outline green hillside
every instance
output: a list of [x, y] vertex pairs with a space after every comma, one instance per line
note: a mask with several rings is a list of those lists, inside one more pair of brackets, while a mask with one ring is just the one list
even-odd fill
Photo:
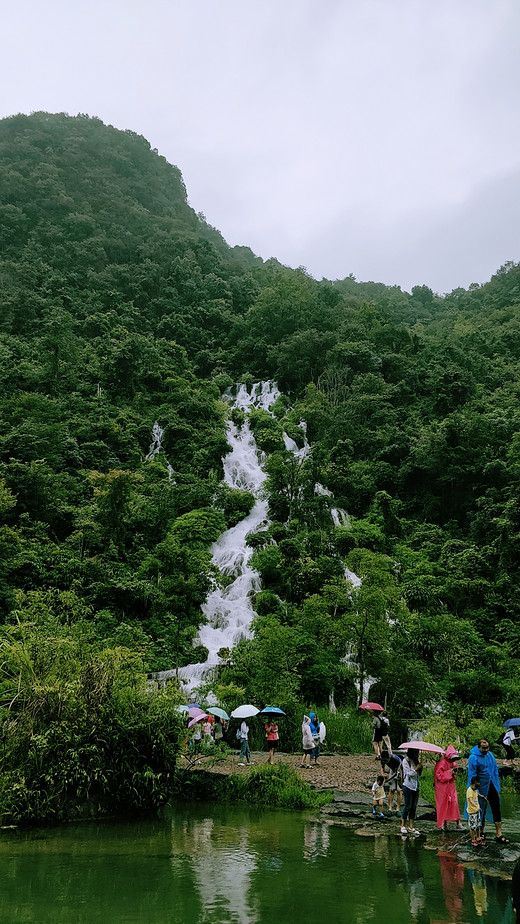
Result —
[[[274, 418], [257, 411], [250, 417], [259, 445], [266, 451], [271, 528], [250, 538], [264, 586], [256, 601], [255, 638], [240, 643], [221, 672], [221, 688], [240, 689], [247, 700], [325, 703], [356, 704], [352, 673], [341, 659], [349, 646], [365, 674], [379, 678], [372, 695], [388, 698], [389, 712], [402, 722], [428, 714], [433, 704], [462, 728], [519, 712], [520, 408], [520, 264], [506, 265], [486, 284], [440, 297], [420, 283], [409, 293], [374, 282], [315, 280], [274, 260], [264, 262], [245, 247], [229, 248], [221, 236], [190, 208], [181, 174], [136, 134], [116, 130], [95, 118], [39, 113], [0, 121], [0, 282], [0, 619], [3, 625], [3, 718], [17, 723], [20, 754], [37, 731], [52, 751], [48, 730], [61, 722], [61, 705], [49, 691], [63, 688], [70, 675], [70, 704], [84, 698], [83, 716], [89, 712], [84, 664], [111, 663], [114, 677], [96, 702], [102, 710], [131, 662], [128, 689], [134, 692], [140, 676], [204, 658], [191, 646], [212, 575], [209, 544], [250, 509], [251, 496], [223, 487], [221, 458], [226, 451], [226, 405], [219, 399], [224, 385], [275, 378], [283, 393]], [[304, 419], [313, 452], [299, 466], [284, 448], [283, 431], [301, 444]], [[344, 526], [334, 527], [328, 497], [314, 493], [316, 481], [332, 492], [335, 506], [349, 513]], [[163, 429], [163, 453], [147, 460], [155, 420]], [[351, 591], [342, 576], [346, 565], [363, 579], [361, 587]], [[20, 676], [27, 676], [26, 696], [19, 698]], [[45, 688], [45, 708], [35, 705]]]

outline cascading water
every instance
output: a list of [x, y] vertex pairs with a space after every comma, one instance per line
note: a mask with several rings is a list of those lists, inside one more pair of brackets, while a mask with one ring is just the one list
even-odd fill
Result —
[[[146, 456], [146, 460], [153, 460], [159, 453], [163, 451], [162, 442], [164, 431], [156, 420], [153, 426], [152, 431], [152, 441], [147, 455]], [[166, 460], [167, 467], [170, 481], [173, 479], [173, 469], [170, 463]]]
[[[208, 652], [206, 661], [189, 665], [179, 669], [178, 676], [187, 693], [197, 688], [205, 679], [209, 679], [222, 660], [218, 652], [230, 651], [242, 637], [248, 637], [254, 613], [251, 603], [252, 594], [260, 590], [260, 577], [250, 564], [253, 550], [247, 545], [247, 536], [262, 527], [268, 527], [267, 502], [259, 496], [266, 476], [263, 467], [263, 455], [258, 448], [246, 417], [241, 427], [229, 420], [227, 438], [232, 449], [223, 460], [224, 480], [230, 487], [250, 491], [256, 498], [255, 504], [248, 516], [223, 534], [212, 547], [212, 559], [219, 572], [230, 580], [224, 588], [215, 585], [201, 609], [207, 621], [199, 630], [195, 643], [204, 646]], [[245, 385], [238, 386], [236, 393], [226, 392], [222, 397], [232, 406], [247, 414], [253, 407], [269, 411], [281, 393], [273, 382], [256, 383], [249, 394]], [[300, 421], [299, 425], [305, 437], [301, 448], [285, 433], [284, 446], [302, 462], [310, 449], [307, 438], [305, 421]], [[155, 422], [148, 459], [153, 459], [162, 449], [163, 429]], [[348, 516], [344, 511], [331, 507], [331, 516], [335, 525], [348, 526]], [[176, 670], [156, 672], [151, 677], [159, 683], [177, 674]], [[346, 567], [344, 576], [355, 587], [361, 583], [360, 579]], [[317, 482], [314, 490], [318, 494], [332, 498], [332, 493]], [[344, 660], [356, 670], [353, 654], [350, 650]], [[174, 473], [167, 462], [170, 478]]]
[[[260, 575], [249, 565], [253, 550], [247, 544], [247, 536], [268, 523], [266, 501], [258, 496], [266, 476], [262, 466], [263, 461], [247, 419], [240, 427], [229, 421], [227, 438], [232, 450], [223, 460], [225, 482], [231, 487], [250, 491], [256, 498], [255, 504], [248, 516], [221, 536], [212, 547], [212, 559], [221, 574], [233, 580], [224, 588], [215, 586], [202, 608], [208, 622], [199, 629], [197, 643], [207, 647], [208, 655], [206, 662], [188, 665], [179, 670], [179, 677], [188, 691], [196, 688], [221, 661], [218, 653], [222, 649], [231, 649], [242, 637], [247, 636], [254, 613], [251, 603], [251, 595], [260, 589]], [[247, 413], [252, 408], [270, 409], [280, 394], [273, 382], [255, 384], [249, 394], [245, 385], [240, 385], [235, 396], [225, 392], [223, 397], [234, 407]]]

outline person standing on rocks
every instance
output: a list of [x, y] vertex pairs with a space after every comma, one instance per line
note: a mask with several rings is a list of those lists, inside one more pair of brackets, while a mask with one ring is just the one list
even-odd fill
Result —
[[437, 819], [437, 827], [447, 831], [449, 821], [456, 821], [456, 828], [460, 830], [465, 829], [460, 820], [460, 814], [455, 781], [457, 773], [457, 766], [456, 761], [459, 755], [453, 745], [449, 745], [442, 759], [437, 762], [434, 772], [435, 796]]
[[[468, 786], [470, 786], [472, 778], [476, 776], [478, 783], [478, 789], [481, 795], [486, 797], [487, 801], [486, 809], [482, 814], [481, 836], [483, 839], [485, 821], [489, 810], [495, 825], [496, 833], [495, 842], [499, 845], [507, 845], [510, 841], [502, 835], [502, 824], [500, 802], [500, 783], [496, 759], [489, 749], [489, 742], [485, 739], [481, 739], [471, 751], [468, 761]], [[467, 808], [465, 808], [465, 817], [467, 817]]]
[[399, 815], [403, 795], [401, 786], [402, 780], [402, 759], [396, 754], [384, 749], [381, 753], [381, 768], [384, 773], [386, 768], [390, 771], [386, 778], [388, 785], [388, 805], [389, 813], [392, 814], [393, 808], [394, 794], [396, 799], [396, 807], [395, 814]]
[[515, 920], [516, 924], [520, 924], [520, 860], [518, 860], [514, 868], [512, 878], [512, 897], [513, 911], [516, 915]]
[[402, 762], [403, 782], [403, 804], [402, 815], [401, 834], [406, 835], [410, 834], [417, 835], [420, 833], [414, 826], [415, 818], [419, 795], [419, 782], [423, 767], [420, 761], [420, 752], [414, 748], [410, 748]]

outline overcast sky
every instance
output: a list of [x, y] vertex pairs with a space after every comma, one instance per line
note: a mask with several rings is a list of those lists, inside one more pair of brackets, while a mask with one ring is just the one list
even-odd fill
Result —
[[40, 110], [96, 115], [106, 123], [141, 134], [183, 173], [191, 205], [220, 230], [229, 244], [247, 245], [265, 259], [273, 256], [289, 266], [304, 265], [314, 277], [370, 279], [409, 288], [424, 283], [441, 293], [487, 279], [507, 260], [520, 261], [520, 0], [124, 0], [6, 0], [2, 8], [2, 45], [0, 57], [0, 117]]

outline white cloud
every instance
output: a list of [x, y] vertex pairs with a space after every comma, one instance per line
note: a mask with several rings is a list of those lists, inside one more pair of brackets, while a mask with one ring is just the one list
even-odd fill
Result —
[[[87, 7], [59, 0], [22, 0], [4, 15], [4, 34], [11, 36], [0, 64], [0, 115], [35, 110], [86, 112], [145, 135], [184, 175], [191, 203], [233, 243], [248, 245], [265, 258], [273, 255], [292, 265], [304, 264], [317, 276], [354, 275], [407, 285], [412, 278], [444, 291], [480, 273], [500, 244], [503, 259], [520, 259], [515, 210], [503, 209], [507, 200], [479, 199], [484, 183], [503, 191], [503, 178], [520, 166], [519, 69], [520, 8], [516, 0], [391, 0], [248, 0], [191, 0], [92, 0]], [[482, 224], [480, 255], [460, 254], [459, 280], [453, 254], [441, 244], [474, 200], [482, 203], [472, 219]], [[499, 207], [504, 217], [499, 237], [486, 233]], [[431, 257], [426, 261], [416, 241], [427, 241]]]

